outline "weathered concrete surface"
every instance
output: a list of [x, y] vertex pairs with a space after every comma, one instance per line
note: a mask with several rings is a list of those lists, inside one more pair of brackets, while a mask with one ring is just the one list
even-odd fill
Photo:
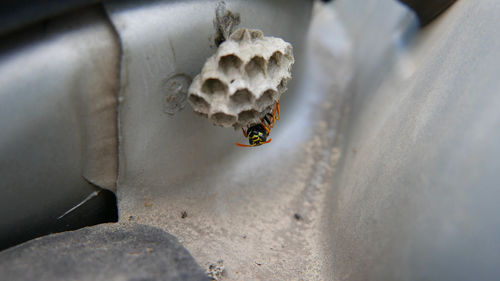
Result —
[[196, 281], [209, 280], [201, 268], [183, 246], [171, 235], [157, 228], [136, 224], [104, 224], [73, 231], [55, 234], [35, 239], [0, 253], [0, 270], [2, 280], [141, 280]]

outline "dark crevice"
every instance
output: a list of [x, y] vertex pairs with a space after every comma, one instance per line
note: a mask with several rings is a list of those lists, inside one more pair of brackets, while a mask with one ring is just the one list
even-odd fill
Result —
[[[74, 230], [89, 226], [105, 223], [118, 221], [118, 213], [116, 195], [112, 192], [107, 190], [94, 187], [94, 189], [99, 191], [97, 195], [86, 202], [77, 208], [65, 215], [61, 219], [53, 218], [40, 220], [37, 224], [32, 224], [28, 226], [23, 226], [22, 229], [13, 229], [7, 233], [2, 233], [0, 240], [0, 251], [22, 243], [32, 239], [54, 233]], [[69, 205], [60, 215], [74, 206], [81, 202], [72, 202], [72, 205]], [[93, 192], [91, 187], [88, 192]], [[85, 196], [80, 199], [84, 200]]]

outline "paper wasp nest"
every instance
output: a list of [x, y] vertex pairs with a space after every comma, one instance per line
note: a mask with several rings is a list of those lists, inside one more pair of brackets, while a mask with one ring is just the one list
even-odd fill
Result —
[[291, 45], [279, 38], [271, 37], [264, 37], [261, 31], [243, 28], [237, 30], [224, 42], [220, 45], [216, 53], [207, 59], [200, 74], [195, 77], [188, 91], [188, 101], [197, 113], [208, 118], [216, 125], [227, 127], [244, 127], [250, 124], [260, 122], [260, 117], [271, 110], [275, 103], [286, 89], [286, 84], [291, 78], [291, 67], [294, 62]]

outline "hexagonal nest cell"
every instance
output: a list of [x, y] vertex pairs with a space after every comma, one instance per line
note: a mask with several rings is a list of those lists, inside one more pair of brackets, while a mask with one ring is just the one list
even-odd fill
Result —
[[247, 89], [239, 89], [241, 90], [237, 90], [230, 98], [233, 104], [236, 106], [240, 105], [244, 107], [244, 105], [248, 105], [251, 106], [253, 98], [252, 93]]
[[222, 43], [214, 55], [207, 59], [200, 74], [195, 77], [188, 91], [188, 100], [195, 112], [207, 117], [213, 124], [225, 127], [245, 127], [258, 122], [260, 117], [266, 114], [279, 99], [282, 93], [286, 91], [286, 84], [291, 77], [291, 67], [294, 62], [291, 45], [279, 38], [264, 36], [260, 30], [242, 28], [237, 30]]
[[214, 123], [219, 124], [225, 127], [227, 127], [234, 123], [237, 119], [237, 117], [226, 113], [220, 112], [219, 112], [212, 114], [210, 117]]
[[221, 57], [219, 60], [219, 69], [221, 69], [226, 75], [230, 73], [232, 71], [239, 71], [242, 64], [242, 61], [236, 56], [231, 54]]
[[217, 93], [224, 94], [228, 90], [226, 85], [218, 79], [216, 78], [210, 78], [206, 80], [205, 80], [202, 87], [201, 91], [207, 94], [212, 94]]
[[253, 109], [249, 110], [241, 111], [238, 116], [238, 121], [241, 122], [259, 122], [259, 112], [256, 110]]
[[206, 115], [208, 112], [210, 108], [210, 104], [202, 97], [201, 97], [194, 95], [190, 95], [188, 99], [191, 104], [195, 104], [198, 109], [199, 109], [198, 113], [202, 113]]
[[275, 91], [271, 89], [267, 90], [258, 98], [258, 99], [256, 103], [258, 109], [263, 110], [271, 104], [272, 104], [278, 100], [278, 92]]
[[255, 56], [246, 64], [245, 69], [246, 72], [249, 78], [251, 78], [255, 77], [259, 75], [265, 76], [266, 72], [266, 66], [267, 62], [264, 58], [259, 56]]

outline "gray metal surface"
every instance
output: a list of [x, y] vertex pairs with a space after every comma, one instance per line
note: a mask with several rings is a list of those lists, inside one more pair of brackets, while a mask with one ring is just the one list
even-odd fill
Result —
[[63, 230], [65, 225], [80, 225], [79, 221], [61, 221], [56, 219], [96, 189], [81, 176], [86, 176], [90, 181], [113, 190], [117, 171], [116, 92], [118, 84], [118, 68], [120, 49], [116, 38], [102, 10], [93, 8], [47, 21], [44, 25], [37, 25], [18, 33], [2, 37], [0, 57], [0, 173], [2, 180], [0, 184], [0, 211], [5, 215], [0, 224], [0, 247], [5, 247], [15, 241], [19, 242], [52, 231]]
[[[500, 220], [498, 215], [500, 191], [500, 101], [498, 72], [500, 68], [500, 33], [498, 29], [500, 2], [493, 0], [458, 1], [437, 20], [420, 31], [413, 29], [417, 24], [413, 17], [390, 1], [337, 1], [338, 9], [351, 34], [356, 34], [356, 76], [354, 87], [355, 97], [349, 105], [349, 120], [342, 129], [343, 135], [341, 145], [342, 156], [334, 177], [333, 188], [324, 199], [330, 203], [323, 217], [323, 232], [330, 273], [334, 280], [497, 280], [500, 273]], [[360, 14], [366, 15], [359, 22]]]

